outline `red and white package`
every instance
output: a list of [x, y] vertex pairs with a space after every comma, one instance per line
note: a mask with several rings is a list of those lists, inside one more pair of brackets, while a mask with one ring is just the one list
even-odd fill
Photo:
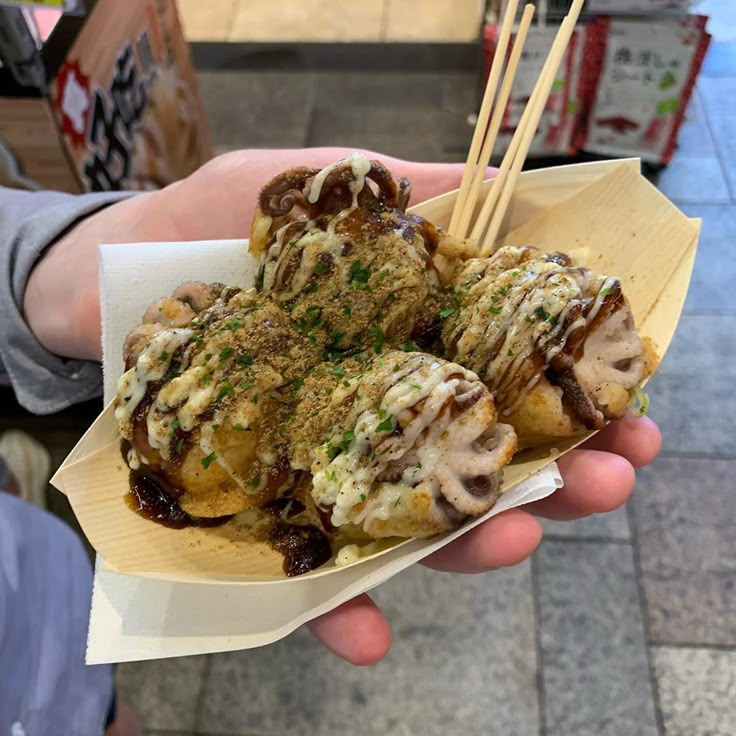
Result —
[[670, 161], [676, 144], [676, 139], [701, 65], [711, 37], [705, 30], [706, 16], [691, 15], [680, 19], [661, 19], [656, 21], [606, 19], [603, 23], [607, 26], [602, 65], [582, 147], [589, 152], [610, 156], [637, 156], [650, 163], [665, 164]]
[[[529, 155], [533, 157], [562, 155], [574, 153], [573, 141], [582, 109], [582, 95], [584, 91], [583, 56], [585, 41], [585, 29], [581, 25], [574, 32], [554, 83], [539, 125], [531, 146]], [[496, 157], [501, 157], [509, 144], [531, 95], [557, 31], [555, 26], [530, 29], [514, 80], [513, 86], [497, 139]], [[498, 26], [491, 24], [485, 28], [486, 68], [486, 78], [497, 44]], [[509, 56], [513, 48], [514, 35], [509, 45]]]
[[632, 13], [655, 14], [659, 12], [687, 11], [694, 4], [694, 0], [588, 0], [586, 11], [590, 13], [612, 14], [619, 13]]

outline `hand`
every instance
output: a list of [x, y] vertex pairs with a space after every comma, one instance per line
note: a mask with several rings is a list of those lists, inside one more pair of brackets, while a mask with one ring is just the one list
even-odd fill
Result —
[[[438, 570], [465, 573], [478, 573], [518, 564], [527, 558], [541, 542], [542, 531], [536, 515], [559, 520], [569, 520], [615, 509], [625, 503], [635, 486], [634, 468], [649, 464], [658, 453], [661, 443], [660, 431], [651, 419], [627, 417], [609, 425], [579, 448], [562, 457], [558, 462], [565, 485], [550, 497], [526, 506], [504, 512], [480, 525], [425, 560], [423, 564]], [[363, 594], [308, 624], [313, 634], [334, 653], [354, 664], [365, 665], [376, 663], [388, 652], [391, 641], [389, 623], [368, 596]]]
[[[299, 150], [246, 150], [229, 153], [213, 159], [189, 177], [160, 191], [138, 195], [103, 209], [81, 221], [50, 247], [31, 273], [25, 294], [24, 311], [28, 323], [39, 341], [51, 352], [64, 357], [101, 360], [98, 266], [98, 245], [102, 243], [149, 242], [241, 238], [248, 235], [258, 193], [261, 187], [277, 174], [295, 165], [321, 168], [342, 158], [353, 149], [331, 148]], [[413, 183], [412, 202], [420, 202], [458, 187], [463, 169], [461, 164], [426, 164], [407, 162], [367, 151], [369, 157], [381, 159], [397, 178], [406, 176]]]

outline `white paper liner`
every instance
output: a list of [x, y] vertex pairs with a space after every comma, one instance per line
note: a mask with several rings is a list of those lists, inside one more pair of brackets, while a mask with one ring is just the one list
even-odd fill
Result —
[[123, 574], [109, 569], [101, 558], [97, 559], [86, 662], [92, 664], [161, 658], [253, 648], [276, 642], [310, 620], [375, 587], [444, 546], [484, 520], [511, 507], [546, 497], [563, 484], [555, 464], [517, 486], [501, 499], [488, 515], [437, 541], [413, 540], [357, 565], [344, 567], [331, 575], [308, 579], [297, 578], [246, 584], [178, 582]]

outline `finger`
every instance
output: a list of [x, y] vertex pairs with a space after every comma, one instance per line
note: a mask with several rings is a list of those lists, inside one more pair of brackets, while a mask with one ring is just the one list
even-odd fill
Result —
[[383, 658], [389, 650], [391, 642], [391, 631], [387, 621], [381, 612], [368, 595], [362, 594], [331, 611], [309, 622], [307, 626], [317, 639], [336, 655], [352, 664], [359, 665], [369, 665], [374, 664]]
[[549, 497], [523, 507], [533, 514], [556, 520], [570, 520], [590, 515], [614, 510], [626, 502], [634, 487], [635, 481], [635, 472], [631, 463], [625, 458], [619, 455], [595, 450], [577, 449], [560, 458], [558, 465], [564, 480], [564, 486]]
[[542, 534], [539, 522], [530, 514], [519, 509], [512, 509], [495, 516], [476, 527], [425, 559], [422, 563], [432, 568], [448, 572], [475, 573], [485, 572], [502, 567], [518, 564], [528, 557], [540, 543]]
[[661, 432], [655, 422], [647, 417], [636, 417], [627, 414], [625, 417], [609, 424], [601, 431], [585, 442], [582, 447], [586, 449], [606, 451], [620, 455], [625, 458], [635, 467], [640, 467], [652, 462], [660, 450], [662, 442]]

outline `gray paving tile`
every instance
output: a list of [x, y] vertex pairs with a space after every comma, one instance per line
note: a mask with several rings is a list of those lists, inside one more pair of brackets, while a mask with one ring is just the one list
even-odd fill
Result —
[[664, 358], [658, 372], [646, 387], [651, 398], [649, 414], [660, 423], [663, 434], [663, 449], [668, 452], [701, 453], [709, 455], [733, 457], [736, 453], [732, 439], [736, 436], [736, 396], [731, 389], [736, 379], [736, 317], [725, 315], [682, 316], [672, 344]]
[[711, 123], [717, 120], [736, 116], [736, 111], [734, 103], [736, 92], [736, 76], [732, 78], [717, 78], [701, 77], [697, 84], [703, 107], [707, 117]]
[[329, 107], [338, 102], [340, 107], [354, 108], [393, 107], [397, 114], [397, 122], [401, 121], [401, 111], [408, 107], [419, 108], [439, 108], [442, 102], [444, 86], [442, 74], [412, 72], [376, 73], [372, 71], [352, 71], [344, 72], [320, 72], [314, 75], [315, 93], [315, 105], [319, 107]]
[[736, 77], [736, 43], [732, 42], [720, 42], [716, 41], [711, 43], [705, 58], [701, 72], [704, 76], [713, 77]]
[[443, 75], [441, 79], [441, 97], [443, 109], [449, 110], [467, 115], [478, 111], [480, 104], [480, 98], [482, 94], [482, 81], [478, 73], [473, 73]]
[[311, 74], [306, 73], [276, 72], [215, 71], [207, 72], [199, 71], [198, 76], [203, 102], [210, 123], [214, 145], [234, 148], [255, 147], [304, 147], [312, 103], [313, 85]]
[[730, 198], [728, 185], [719, 160], [715, 155], [707, 156], [696, 156], [681, 154], [676, 154], [670, 165], [661, 173], [658, 183], [659, 189], [673, 201], [679, 203], [730, 203]]
[[626, 509], [623, 507], [612, 512], [601, 514], [596, 514], [580, 519], [572, 521], [555, 521], [547, 519], [540, 519], [545, 536], [550, 535], [574, 539], [613, 539], [623, 541], [630, 541], [630, 532]]
[[682, 209], [689, 217], [701, 217], [703, 221], [697, 256], [689, 291], [684, 310], [686, 314], [690, 312], [703, 310], [736, 312], [736, 292], [733, 287], [736, 282], [736, 261], [733, 257], [733, 244], [736, 239], [736, 205], [683, 205]]
[[710, 19], [707, 27], [709, 31], [717, 41], [736, 41], [736, 5], [720, 0], [701, 0], [696, 6], [695, 12], [701, 13], [707, 15]]
[[711, 132], [697, 90], [695, 91], [688, 107], [685, 120], [678, 133], [677, 146], [677, 155], [698, 156], [716, 156], [716, 151]]
[[122, 664], [117, 667], [117, 690], [119, 698], [129, 703], [137, 713], [145, 728], [155, 730], [177, 729], [186, 731], [194, 729], [198, 697], [202, 686], [206, 657], [198, 656]]
[[335, 107], [315, 107], [308, 135], [308, 145], [313, 146], [331, 145], [366, 148], [382, 153], [406, 159], [432, 161], [461, 160], [458, 156], [444, 150], [442, 142], [442, 132], [446, 117], [445, 111], [436, 108], [406, 107], [398, 115], [395, 108], [384, 107], [362, 108]]
[[378, 603], [384, 608], [393, 626], [393, 649], [387, 659], [372, 668], [356, 668], [337, 660], [303, 630], [268, 648], [244, 652], [214, 655], [199, 730], [208, 733], [237, 733], [248, 730], [271, 735], [292, 734], [297, 735], [358, 733], [362, 736], [445, 736], [450, 733], [477, 735], [493, 733], [522, 736], [537, 733], [536, 657], [529, 563], [486, 576], [465, 577], [435, 573], [419, 566], [412, 568], [373, 592]]
[[641, 580], [645, 593], [650, 635], [653, 641], [667, 643], [687, 643], [736, 644], [736, 546], [733, 539], [733, 521], [736, 516], [736, 495], [734, 491], [736, 461], [677, 458], [660, 458], [639, 473], [639, 491], [634, 500], [634, 521], [640, 554]]
[[736, 651], [721, 651], [685, 648], [654, 647], [651, 651], [658, 684], [660, 702], [666, 736], [732, 736], [736, 731]]
[[732, 196], [736, 194], [736, 141], [734, 141], [733, 131], [736, 126], [736, 103], [734, 103], [736, 92], [736, 76], [732, 78], [702, 77], [698, 85], [704, 109], [712, 131], [717, 152], [722, 161], [726, 177], [731, 189]]
[[544, 542], [537, 553], [546, 722], [549, 736], [587, 736], [594, 734], [609, 736], [657, 736], [643, 624], [640, 613], [632, 550], [628, 545], [569, 542]]

